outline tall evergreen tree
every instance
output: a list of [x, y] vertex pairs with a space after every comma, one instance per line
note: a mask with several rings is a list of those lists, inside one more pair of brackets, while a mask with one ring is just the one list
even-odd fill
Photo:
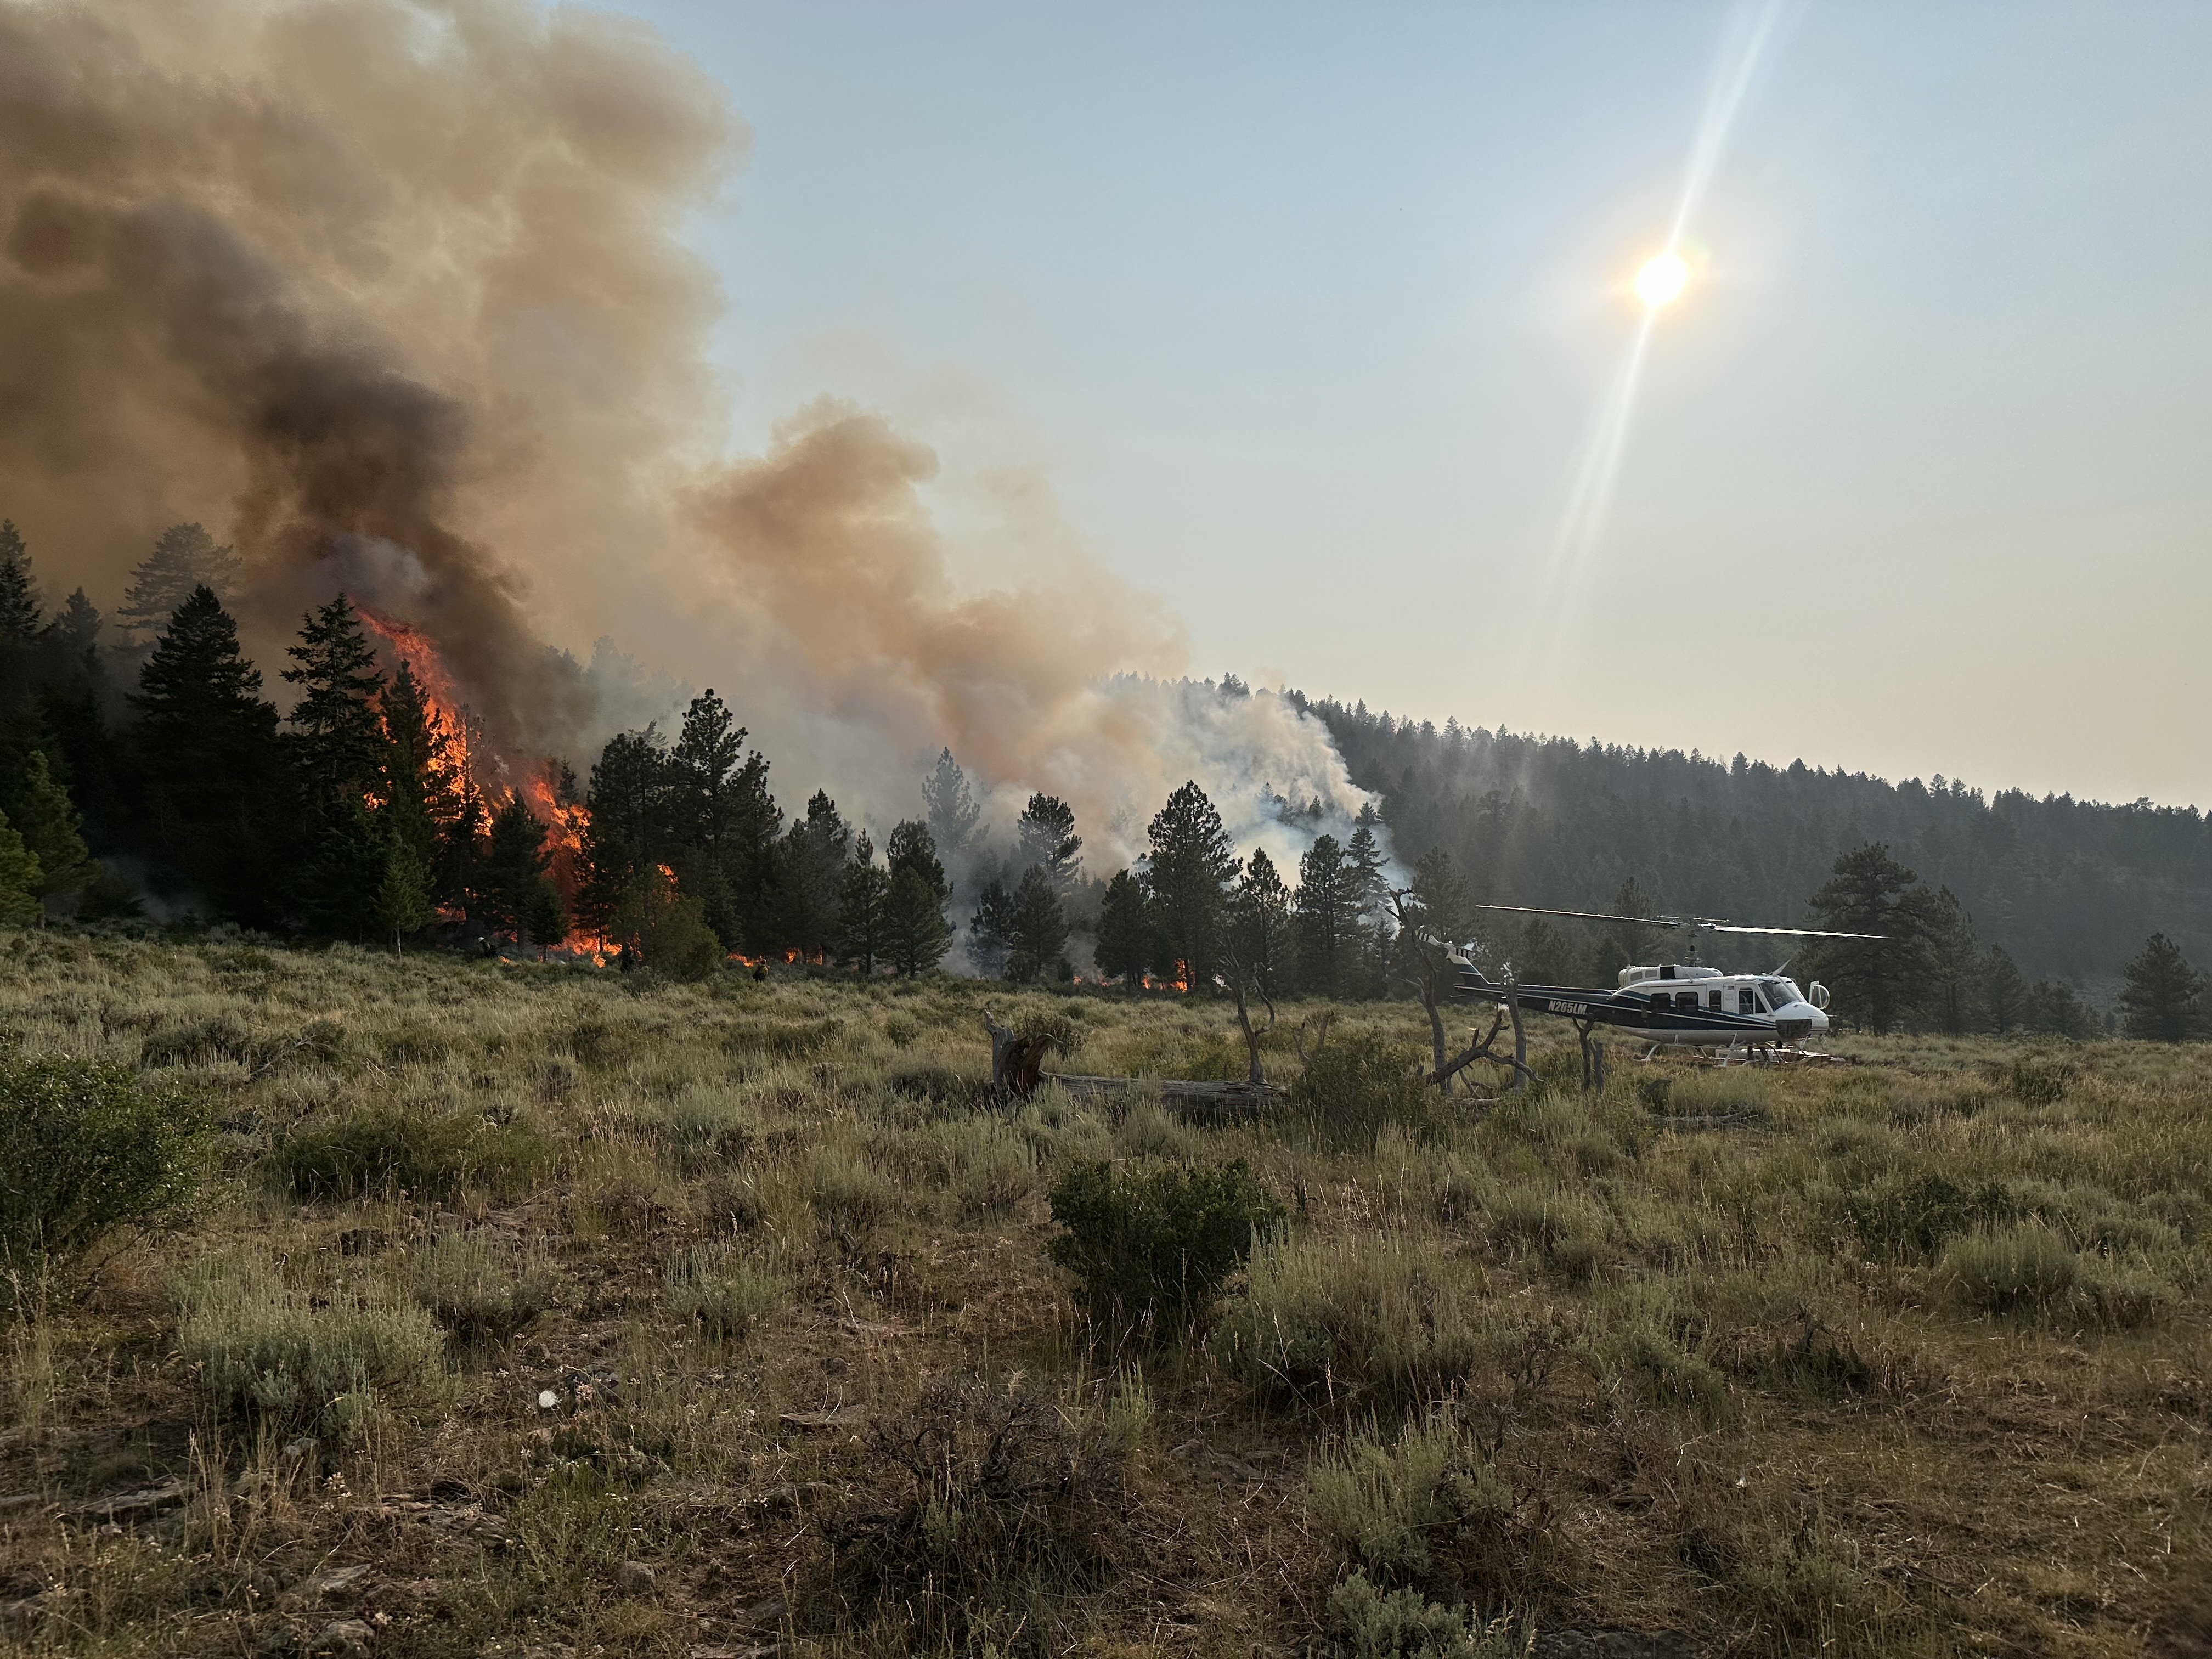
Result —
[[954, 938], [944, 909], [952, 893], [927, 824], [908, 819], [896, 825], [885, 846], [890, 890], [885, 901], [886, 952], [900, 972], [910, 977], [935, 966], [950, 949]]
[[0, 647], [27, 648], [40, 632], [41, 607], [27, 545], [12, 520], [0, 520]]
[[[1608, 957], [1601, 966], [1601, 983], [1609, 981], [1625, 966], [1653, 964], [1660, 950], [1657, 931], [1637, 921], [1620, 922], [1610, 929]], [[1632, 873], [1623, 879], [1614, 896], [1613, 908], [1616, 915], [1632, 919], [1654, 916], [1656, 902], [1641, 880]]]
[[45, 878], [37, 856], [25, 843], [21, 836], [0, 811], [0, 923], [27, 925], [38, 921], [41, 916], [40, 893]]
[[965, 775], [948, 748], [943, 750], [923, 787], [927, 823], [939, 855], [957, 862], [968, 853], [978, 829], [982, 807], [975, 801]]
[[289, 717], [295, 757], [313, 809], [327, 813], [383, 793], [388, 745], [380, 705], [386, 684], [363, 628], [347, 596], [342, 592], [303, 620], [299, 643], [286, 648], [295, 665], [280, 677], [302, 692]]
[[1145, 885], [1134, 872], [1126, 869], [1115, 873], [1109, 882], [1101, 903], [1095, 959], [1102, 975], [1121, 979], [1127, 989], [1134, 991], [1151, 963], [1151, 952], [1157, 934]]
[[744, 747], [747, 731], [711, 688], [692, 701], [667, 763], [669, 830], [682, 890], [700, 901], [703, 915], [726, 949], [769, 945], [775, 921], [772, 904], [782, 815], [768, 791], [768, 760]]
[[1162, 943], [1158, 965], [1165, 972], [1181, 969], [1192, 986], [1209, 985], [1218, 965], [1217, 939], [1229, 890], [1242, 869], [1217, 809], [1194, 780], [1179, 787], [1150, 823], [1146, 880]]
[[1986, 963], [1970, 916], [1948, 886], [1938, 890], [1930, 907], [1928, 974], [1923, 999], [1923, 1018], [1934, 1029], [1953, 1036], [1985, 1028], [1981, 994]]
[[2154, 933], [2125, 970], [2124, 984], [2119, 1000], [2124, 1032], [2133, 1038], [2172, 1042], [2203, 1034], [2206, 1023], [2206, 981], [2165, 933]]
[[149, 796], [149, 822], [156, 849], [202, 884], [229, 915], [258, 925], [271, 925], [278, 913], [271, 854], [290, 841], [287, 798], [277, 784], [277, 710], [260, 696], [261, 672], [239, 650], [235, 623], [210, 588], [201, 586], [178, 608], [141, 671], [139, 690], [129, 701], [140, 716], [136, 741]]
[[778, 880], [783, 915], [781, 931], [785, 939], [808, 956], [832, 954], [839, 936], [839, 913], [851, 833], [830, 797], [819, 789], [809, 801], [805, 818], [794, 820], [785, 839], [782, 872]]
[[1301, 858], [1295, 909], [1302, 984], [1310, 991], [1330, 999], [1346, 994], [1362, 922], [1361, 875], [1346, 860], [1342, 848], [1333, 836], [1322, 835]]
[[1051, 975], [1063, 956], [1069, 931], [1059, 893], [1045, 864], [1032, 864], [1024, 873], [1011, 896], [1007, 934], [1009, 947], [1005, 970], [1006, 978], [1025, 983]]
[[2023, 1024], [2028, 985], [2011, 956], [2000, 946], [1990, 945], [1984, 957], [1980, 978], [1980, 995], [1986, 1030], [1998, 1035], [2007, 1034]]
[[887, 911], [892, 881], [884, 869], [875, 861], [875, 848], [864, 830], [858, 838], [841, 887], [838, 953], [840, 959], [854, 963], [864, 977], [872, 976], [888, 948]]
[[1903, 1012], [1924, 994], [1932, 971], [1933, 940], [1939, 921], [1936, 896], [1920, 885], [1915, 873], [1892, 857], [1887, 844], [1871, 842], [1838, 856], [1830, 879], [1811, 897], [1811, 908], [1820, 928], [1878, 935], [1871, 940], [1823, 940], [1811, 956], [1845, 1008], [1878, 1033], [1893, 1030]]
[[589, 820], [583, 832], [585, 876], [579, 902], [590, 926], [605, 931], [639, 882], [677, 854], [670, 764], [656, 728], [649, 725], [642, 730], [618, 734], [609, 741], [592, 769], [586, 795]]
[[1279, 871], [1264, 849], [1255, 848], [1232, 895], [1224, 930], [1226, 965], [1232, 975], [1241, 974], [1248, 988], [1271, 1002], [1287, 993], [1296, 969], [1291, 896], [1282, 881]]
[[1058, 798], [1040, 792], [1031, 794], [1018, 825], [1019, 862], [1043, 867], [1055, 893], [1065, 896], [1079, 878], [1082, 838], [1077, 834], [1073, 809]]
[[493, 927], [542, 945], [556, 942], [566, 931], [566, 921], [558, 912], [558, 896], [546, 875], [545, 827], [518, 795], [493, 814], [471, 915]]
[[37, 890], [42, 898], [81, 892], [95, 872], [80, 832], [82, 821], [65, 788], [53, 775], [45, 751], [33, 748], [18, 774], [8, 778], [0, 791], [0, 801], [26, 847], [36, 856], [41, 871]]
[[378, 700], [385, 744], [382, 818], [388, 840], [405, 844], [432, 906], [463, 907], [472, 874], [477, 811], [448, 737], [409, 665], [403, 659]]
[[1013, 896], [1001, 878], [994, 878], [982, 888], [969, 923], [969, 954], [981, 977], [991, 978], [1009, 976], [1007, 971], [1016, 925]]
[[227, 602], [235, 588], [240, 562], [233, 547], [217, 545], [210, 534], [198, 523], [173, 525], [159, 537], [151, 555], [134, 568], [123, 605], [117, 611], [116, 622], [128, 637], [139, 641], [149, 640], [167, 628], [173, 613], [199, 586], [210, 588], [221, 602]]
[[1385, 907], [1389, 858], [1381, 843], [1385, 824], [1372, 801], [1364, 802], [1344, 850], [1359, 919], [1362, 922], [1376, 920]]

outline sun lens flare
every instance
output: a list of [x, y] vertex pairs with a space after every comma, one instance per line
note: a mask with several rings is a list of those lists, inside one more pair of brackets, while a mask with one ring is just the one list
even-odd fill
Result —
[[1638, 270], [1634, 281], [1635, 292], [1647, 307], [1656, 310], [1679, 297], [1686, 285], [1689, 270], [1684, 261], [1673, 252], [1666, 252], [1651, 258]]

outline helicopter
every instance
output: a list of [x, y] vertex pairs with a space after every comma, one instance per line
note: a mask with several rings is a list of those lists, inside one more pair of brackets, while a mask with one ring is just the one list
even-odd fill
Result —
[[1623, 968], [1613, 990], [1492, 982], [1476, 968], [1465, 948], [1449, 953], [1459, 971], [1455, 989], [1462, 996], [1504, 1006], [1510, 1000], [1524, 1011], [1569, 1018], [1580, 1024], [1612, 1024], [1635, 1032], [1654, 1044], [1739, 1047], [1799, 1044], [1829, 1030], [1827, 988], [1817, 981], [1803, 990], [1779, 968], [1769, 973], [1733, 974], [1698, 963], [1696, 942], [1701, 934], [1748, 934], [1791, 938], [1878, 941], [1887, 936], [1817, 929], [1749, 927], [1719, 919], [1692, 916], [1640, 917], [1518, 906], [1475, 905], [1480, 910], [1636, 925], [1686, 933], [1685, 962]]

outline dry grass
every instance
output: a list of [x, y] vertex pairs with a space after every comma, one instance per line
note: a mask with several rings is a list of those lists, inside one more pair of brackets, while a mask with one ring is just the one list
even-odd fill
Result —
[[[90, 1285], [0, 1341], [0, 1644], [38, 1654], [277, 1654], [358, 1636], [376, 1655], [981, 1651], [1519, 1652], [1507, 1631], [1675, 1632], [1680, 1652], [2188, 1654], [2210, 1620], [2212, 1055], [2206, 1048], [1858, 1039], [1854, 1068], [1769, 1076], [1615, 1062], [1605, 1098], [1557, 1091], [1424, 1117], [1386, 1102], [1348, 1135], [1304, 1121], [1207, 1127], [1146, 1100], [1074, 1101], [1051, 1086], [1010, 1116], [983, 1112], [982, 987], [718, 978], [690, 987], [481, 963], [87, 939], [9, 934], [0, 1029], [27, 1052], [126, 1065], [204, 1104], [219, 1138], [198, 1211], [180, 1231], [110, 1252]], [[1058, 1176], [1099, 1158], [1215, 1164], [1243, 1158], [1288, 1210], [1200, 1341], [1103, 1354], [1044, 1250]], [[990, 989], [1001, 1018], [1057, 1019], [1072, 1073], [1200, 1076], [1242, 1067], [1218, 1006]], [[1414, 1010], [1355, 1008], [1346, 1023], [1410, 1055], [1425, 1044]]]

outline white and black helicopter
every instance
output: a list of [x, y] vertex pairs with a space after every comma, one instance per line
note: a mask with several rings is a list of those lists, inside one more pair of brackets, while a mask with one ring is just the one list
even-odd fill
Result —
[[1733, 974], [1697, 963], [1697, 940], [1703, 933], [1877, 941], [1885, 936], [1815, 929], [1747, 927], [1717, 919], [1688, 916], [1639, 917], [1504, 905], [1477, 905], [1475, 909], [1640, 926], [1686, 934], [1684, 963], [1623, 968], [1614, 990], [1492, 982], [1478, 969], [1464, 950], [1451, 952], [1459, 971], [1455, 989], [1463, 996], [1504, 1006], [1510, 1000], [1526, 1012], [1566, 1017], [1583, 1026], [1603, 1024], [1621, 1027], [1652, 1043], [1750, 1048], [1799, 1044], [1828, 1031], [1828, 990], [1816, 981], [1805, 991], [1779, 969], [1769, 973]]

